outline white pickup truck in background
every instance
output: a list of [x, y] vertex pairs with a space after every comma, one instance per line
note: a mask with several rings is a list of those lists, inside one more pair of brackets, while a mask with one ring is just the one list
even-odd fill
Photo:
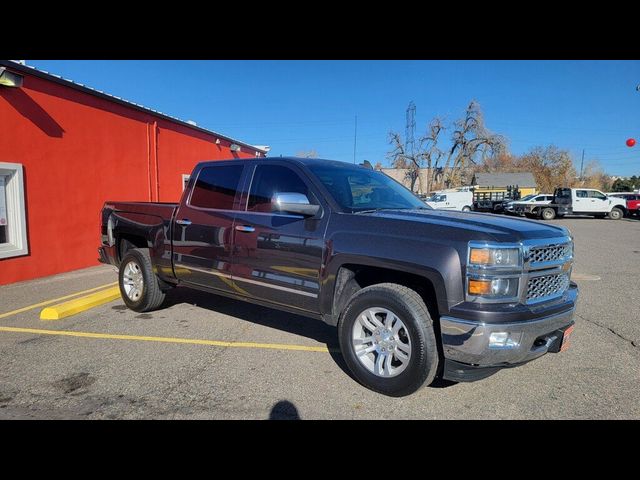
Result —
[[590, 215], [599, 218], [603, 218], [608, 217], [615, 220], [620, 219], [628, 213], [625, 199], [608, 196], [598, 190], [586, 188], [557, 188], [554, 193], [554, 199], [550, 204], [546, 205], [532, 206], [527, 208], [524, 213], [530, 217], [542, 218], [544, 220], [551, 220], [557, 217], [562, 217], [566, 215]]

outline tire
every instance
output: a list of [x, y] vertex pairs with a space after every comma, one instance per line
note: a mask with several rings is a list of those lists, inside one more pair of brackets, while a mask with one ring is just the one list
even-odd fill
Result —
[[609, 218], [613, 220], [618, 220], [624, 217], [623, 211], [618, 208], [613, 208], [609, 214]]
[[541, 218], [544, 220], [552, 220], [556, 217], [556, 213], [554, 209], [550, 208], [544, 208], [541, 213]]
[[165, 293], [161, 290], [159, 280], [153, 271], [149, 253], [149, 249], [140, 249], [136, 248], [128, 251], [120, 263], [119, 272], [119, 286], [122, 298], [127, 307], [137, 312], [146, 312], [154, 310], [161, 306], [165, 297]]
[[464, 206], [462, 209], [463, 212], [467, 212], [471, 211], [471, 207], [468, 206]]
[[[383, 283], [364, 288], [354, 295], [342, 313], [338, 328], [338, 333], [341, 350], [346, 363], [352, 373], [361, 384], [372, 390], [389, 396], [398, 397], [408, 395], [416, 391], [425, 383], [429, 384], [434, 381], [438, 369], [439, 359], [436, 338], [431, 317], [424, 302], [417, 292], [404, 286], [391, 283]], [[357, 356], [354, 338], [371, 338], [369, 342], [361, 343], [360, 350], [374, 348], [370, 353]], [[385, 326], [392, 331], [397, 330], [393, 336], [387, 338]], [[372, 318], [384, 327], [376, 330]], [[391, 344], [393, 351], [390, 357], [385, 353]], [[382, 330], [382, 336], [375, 334]]]

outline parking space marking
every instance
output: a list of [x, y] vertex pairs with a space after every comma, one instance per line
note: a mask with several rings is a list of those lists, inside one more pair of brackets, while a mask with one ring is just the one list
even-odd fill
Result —
[[324, 346], [309, 346], [289, 344], [274, 344], [247, 342], [221, 341], [215, 340], [196, 339], [172, 337], [136, 336], [137, 335], [114, 334], [91, 332], [69, 331], [61, 330], [39, 329], [12, 327], [7, 327], [1, 326], [0, 331], [3, 332], [24, 333], [87, 338], [121, 340], [151, 342], [182, 344], [202, 345], [223, 347], [242, 348], [265, 349], [298, 351], [319, 352], [327, 353], [334, 350]]
[[59, 320], [82, 312], [104, 304], [121, 298], [120, 290], [118, 286], [113, 287], [93, 293], [45, 308], [40, 312], [40, 320]]
[[0, 314], [0, 319], [4, 318], [37, 308], [48, 305], [85, 294], [117, 285], [117, 282], [111, 283], [96, 287], [71, 294], [61, 297], [45, 301], [35, 304], [20, 308], [15, 310]]

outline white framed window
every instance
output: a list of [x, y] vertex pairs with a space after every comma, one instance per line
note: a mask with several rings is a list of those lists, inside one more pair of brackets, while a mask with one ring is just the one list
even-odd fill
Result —
[[190, 177], [190, 174], [182, 174], [182, 191], [183, 191], [187, 188]]
[[0, 162], [0, 259], [24, 255], [28, 254], [25, 207], [24, 182], [22, 165], [14, 163], [8, 163]]

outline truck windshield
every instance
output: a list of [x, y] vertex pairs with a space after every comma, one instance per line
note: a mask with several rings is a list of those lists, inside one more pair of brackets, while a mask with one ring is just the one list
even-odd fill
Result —
[[432, 209], [406, 188], [385, 174], [380, 172], [350, 165], [345, 163], [345, 167], [334, 165], [309, 165], [310, 169], [320, 180], [341, 208], [353, 213], [367, 210], [390, 209]]
[[439, 194], [435, 194], [425, 200], [433, 202], [441, 202], [446, 200], [446, 195]]

